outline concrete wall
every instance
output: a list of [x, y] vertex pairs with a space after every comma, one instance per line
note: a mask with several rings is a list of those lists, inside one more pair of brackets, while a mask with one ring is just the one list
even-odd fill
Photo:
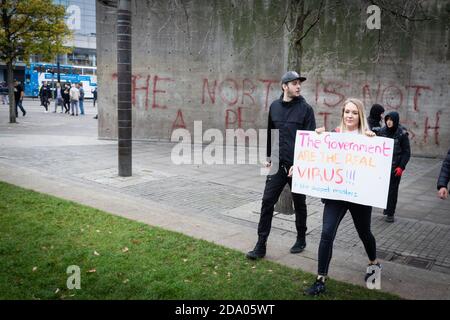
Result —
[[[183, 127], [193, 131], [194, 121], [203, 120], [203, 129], [266, 128], [268, 106], [280, 93], [279, 79], [287, 67], [287, 31], [280, 26], [285, 17], [287, 1], [273, 0], [222, 1], [192, 0], [188, 1], [133, 1], [133, 136], [137, 139], [170, 139], [172, 130]], [[301, 92], [315, 109], [318, 125], [324, 124], [329, 129], [337, 125], [340, 107], [347, 96], [359, 97], [365, 101], [367, 111], [374, 102], [382, 103], [386, 109], [399, 111], [402, 122], [410, 129], [413, 155], [443, 156], [450, 146], [450, 64], [448, 12], [450, 1], [428, 1], [425, 10], [436, 20], [412, 22], [393, 17], [383, 12], [381, 30], [367, 30], [366, 25], [368, 3], [354, 0], [340, 6], [335, 5], [336, 1], [326, 1], [324, 16], [304, 41], [303, 72], [308, 78]], [[97, 3], [97, 39], [99, 99], [99, 138], [113, 138], [117, 136], [116, 111], [117, 93], [115, 41], [115, 11]], [[318, 6], [317, 1], [307, 1], [307, 7]]]

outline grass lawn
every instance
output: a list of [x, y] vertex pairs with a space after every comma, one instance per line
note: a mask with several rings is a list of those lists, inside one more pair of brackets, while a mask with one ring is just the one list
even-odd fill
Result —
[[[112, 215], [83, 205], [38, 193], [0, 182], [0, 299], [312, 299], [302, 294], [303, 289], [314, 280], [314, 275], [290, 268], [265, 260], [255, 262], [247, 260], [243, 253], [184, 235]], [[398, 297], [378, 291], [330, 280], [328, 284], [328, 293], [316, 299], [397, 299]], [[65, 272], [70, 265], [78, 265], [81, 271], [81, 289], [69, 290], [66, 285], [69, 275]]]

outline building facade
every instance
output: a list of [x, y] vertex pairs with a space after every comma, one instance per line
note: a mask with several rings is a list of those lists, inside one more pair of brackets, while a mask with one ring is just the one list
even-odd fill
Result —
[[[66, 22], [68, 26], [73, 32], [73, 38], [66, 42], [66, 46], [72, 48], [72, 52], [58, 57], [60, 64], [65, 65], [70, 65], [96, 67], [97, 63], [96, 54], [96, 6], [94, 0], [53, 0], [54, 4], [63, 5], [66, 9]], [[15, 67], [14, 78], [23, 82], [25, 75], [25, 69], [26, 63], [19, 60]], [[6, 70], [6, 66], [0, 62], [0, 82], [6, 81], [7, 77]], [[56, 63], [57, 59], [53, 61], [44, 61], [38, 56], [32, 56], [27, 63], [35, 63], [39, 62]]]

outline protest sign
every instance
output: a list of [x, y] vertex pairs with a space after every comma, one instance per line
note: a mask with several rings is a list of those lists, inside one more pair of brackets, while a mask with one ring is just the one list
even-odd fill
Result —
[[325, 132], [320, 134], [310, 131], [302, 131], [297, 131], [294, 158], [294, 162], [292, 188], [292, 192], [328, 199], [343, 200], [386, 209], [393, 151], [393, 139], [378, 137], [368, 137], [362, 134]]

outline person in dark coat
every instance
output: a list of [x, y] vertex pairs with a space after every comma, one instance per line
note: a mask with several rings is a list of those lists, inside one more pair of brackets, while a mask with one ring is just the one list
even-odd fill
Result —
[[449, 193], [448, 189], [448, 185], [450, 178], [450, 148], [444, 161], [443, 162], [438, 180], [437, 185], [438, 192], [438, 196], [443, 200], [448, 198]]
[[386, 215], [385, 220], [388, 222], [394, 222], [394, 216], [397, 202], [399, 185], [403, 173], [410, 158], [411, 153], [408, 133], [403, 126], [400, 125], [399, 114], [395, 111], [390, 111], [385, 117], [385, 121], [386, 125], [379, 131], [378, 135], [380, 136], [394, 139], [394, 146], [390, 181], [387, 206], [383, 213]]
[[376, 133], [381, 129], [382, 125], [381, 126], [382, 116], [385, 111], [385, 110], [382, 106], [378, 104], [375, 104], [371, 107], [369, 117], [367, 118], [368, 124], [370, 130]]
[[63, 101], [63, 105], [65, 109], [65, 113], [68, 114], [70, 111], [70, 83], [66, 83], [63, 91], [62, 92]]
[[52, 92], [50, 86], [44, 81], [39, 93], [40, 98], [41, 102], [41, 105], [43, 105], [45, 109], [45, 112], [48, 112], [48, 105], [50, 104], [50, 100], [52, 97]]

